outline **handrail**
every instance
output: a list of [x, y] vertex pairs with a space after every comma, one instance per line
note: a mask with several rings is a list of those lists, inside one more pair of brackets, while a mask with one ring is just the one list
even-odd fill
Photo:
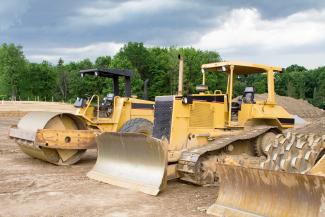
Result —
[[83, 113], [84, 116], [86, 112], [94, 98], [95, 96], [97, 99], [97, 120], [99, 117], [99, 96], [97, 95], [92, 95], [91, 99], [88, 101], [86, 108]]
[[220, 94], [222, 94], [222, 91], [220, 90], [216, 90], [215, 89], [214, 94], [217, 94], [217, 92]]

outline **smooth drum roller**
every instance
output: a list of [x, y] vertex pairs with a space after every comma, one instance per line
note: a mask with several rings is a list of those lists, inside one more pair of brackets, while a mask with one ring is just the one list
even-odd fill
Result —
[[31, 156], [57, 165], [68, 165], [73, 164], [79, 160], [86, 149], [76, 149], [63, 147], [61, 148], [48, 147], [48, 143], [42, 143], [38, 141], [39, 134], [43, 136], [42, 130], [53, 130], [52, 136], [49, 138], [59, 143], [60, 137], [64, 137], [65, 142], [69, 143], [72, 137], [64, 136], [64, 134], [55, 133], [55, 131], [66, 132], [73, 132], [77, 130], [87, 130], [86, 126], [81, 119], [72, 114], [48, 112], [30, 112], [21, 119], [16, 127], [11, 127], [9, 136], [13, 138], [20, 147], [22, 151]]

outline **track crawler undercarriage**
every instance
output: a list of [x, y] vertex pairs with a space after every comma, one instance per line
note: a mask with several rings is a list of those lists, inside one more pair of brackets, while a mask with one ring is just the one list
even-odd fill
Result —
[[[101, 101], [98, 95], [94, 95], [89, 99], [78, 98], [75, 104], [77, 109], [76, 114], [59, 113], [51, 112], [31, 112], [22, 118], [16, 126], [12, 126], [9, 131], [10, 138], [14, 139], [20, 147], [22, 151], [31, 156], [57, 165], [68, 165], [76, 163], [87, 149], [96, 148], [96, 136], [102, 132], [115, 132], [119, 131], [126, 132], [136, 132], [151, 135], [152, 129], [154, 102], [133, 98], [131, 96], [131, 71], [126, 70], [104, 69], [90, 69], [80, 71], [82, 77], [88, 74], [98, 77], [112, 78], [114, 93], [107, 94]], [[125, 81], [125, 97], [120, 97], [119, 88], [119, 77], [124, 77]]]

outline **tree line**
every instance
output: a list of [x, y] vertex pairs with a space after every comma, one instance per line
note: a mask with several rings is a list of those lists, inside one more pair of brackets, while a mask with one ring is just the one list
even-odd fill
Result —
[[[184, 59], [184, 93], [195, 93], [195, 86], [202, 82], [201, 65], [207, 63], [221, 61], [219, 53], [212, 51], [204, 51], [192, 48], [164, 47], [145, 47], [143, 43], [129, 42], [122, 47], [114, 56], [100, 56], [93, 62], [88, 59], [66, 63], [60, 58], [56, 64], [52, 64], [46, 61], [39, 63], [31, 63], [25, 58], [22, 46], [3, 43], [0, 48], [0, 98], [7, 100], [36, 100], [72, 101], [77, 97], [83, 97], [95, 94], [103, 96], [112, 91], [112, 83], [110, 79], [90, 76], [80, 77], [79, 71], [83, 69], [96, 68], [116, 68], [129, 69], [133, 71], [132, 84], [132, 93], [142, 99], [143, 95], [144, 81], [149, 80], [148, 90], [149, 100], [158, 95], [168, 95], [176, 93], [178, 80], [178, 54], [182, 55]], [[325, 108], [325, 67], [309, 70], [302, 66], [296, 65], [287, 66], [285, 73], [275, 74], [276, 94], [304, 99], [321, 108]], [[267, 83], [266, 76], [262, 74], [247, 76], [238, 76], [235, 82], [234, 95], [241, 95], [246, 86], [254, 86], [257, 93], [263, 93], [267, 91]], [[206, 83], [210, 90], [217, 90], [226, 91], [227, 77], [221, 73], [207, 73]]]

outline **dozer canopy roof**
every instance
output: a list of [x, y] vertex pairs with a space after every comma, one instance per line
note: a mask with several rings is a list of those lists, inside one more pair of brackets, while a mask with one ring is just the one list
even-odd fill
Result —
[[234, 73], [237, 74], [248, 74], [265, 73], [271, 70], [275, 72], [283, 72], [283, 70], [281, 67], [271, 66], [260, 64], [251, 63], [242, 61], [225, 61], [223, 62], [219, 62], [213, 63], [203, 64], [201, 68], [205, 71], [218, 72], [224, 72], [229, 73], [230, 71], [230, 66], [234, 66]]

